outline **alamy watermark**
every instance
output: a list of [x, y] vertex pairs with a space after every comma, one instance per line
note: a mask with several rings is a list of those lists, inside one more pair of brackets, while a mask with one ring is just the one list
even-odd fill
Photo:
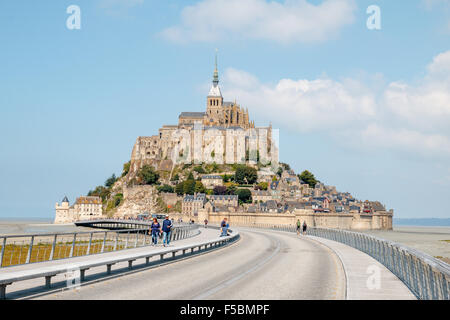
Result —
[[64, 273], [66, 280], [66, 285], [67, 289], [72, 290], [79, 290], [81, 287], [81, 272], [79, 267], [73, 266], [75, 267], [68, 268], [65, 274]]
[[369, 276], [366, 282], [366, 285], [369, 290], [377, 290], [381, 289], [381, 270], [379, 266], [375, 265], [371, 265], [367, 268], [366, 273], [370, 275]]
[[66, 9], [67, 14], [70, 14], [66, 21], [66, 27], [70, 30], [80, 30], [81, 28], [81, 10], [79, 6], [75, 5], [71, 5]]
[[367, 9], [366, 13], [370, 15], [367, 20], [366, 25], [369, 30], [381, 30], [381, 10], [379, 6], [375, 5], [370, 5]]

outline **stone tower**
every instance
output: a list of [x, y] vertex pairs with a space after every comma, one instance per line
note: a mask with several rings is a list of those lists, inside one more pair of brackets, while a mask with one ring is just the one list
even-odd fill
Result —
[[72, 222], [72, 218], [70, 212], [70, 207], [68, 198], [65, 195], [60, 206], [59, 203], [56, 203], [55, 208], [56, 214], [54, 223], [56, 224], [61, 223], [68, 223]]
[[218, 126], [223, 124], [223, 114], [222, 109], [223, 103], [223, 99], [219, 85], [219, 80], [217, 64], [217, 53], [215, 59], [215, 67], [212, 84], [211, 88], [207, 97], [207, 105], [205, 121], [205, 126]]

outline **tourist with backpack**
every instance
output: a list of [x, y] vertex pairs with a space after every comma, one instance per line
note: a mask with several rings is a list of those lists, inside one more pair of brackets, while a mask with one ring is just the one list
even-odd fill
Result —
[[165, 219], [163, 222], [162, 228], [163, 236], [163, 243], [164, 247], [169, 245], [170, 241], [171, 234], [172, 222], [169, 218], [169, 215], [166, 215]]

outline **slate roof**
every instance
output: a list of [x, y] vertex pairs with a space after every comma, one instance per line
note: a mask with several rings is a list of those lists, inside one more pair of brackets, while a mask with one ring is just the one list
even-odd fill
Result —
[[187, 195], [183, 198], [183, 202], [188, 202], [201, 201], [205, 202], [206, 200], [206, 194], [200, 193], [201, 194], [193, 195]]
[[203, 119], [203, 118], [205, 115], [205, 113], [203, 112], [182, 112], [179, 117], [180, 118], [194, 118]]
[[210, 200], [238, 200], [238, 195], [211, 195], [209, 196]]

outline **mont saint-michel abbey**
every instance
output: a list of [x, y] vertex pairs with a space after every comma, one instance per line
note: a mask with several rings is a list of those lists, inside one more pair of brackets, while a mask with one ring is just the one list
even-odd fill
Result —
[[144, 137], [138, 137], [132, 152], [130, 170], [135, 172], [145, 164], [153, 165], [156, 169], [169, 170], [176, 164], [224, 163], [228, 164], [239, 163], [256, 164], [256, 155], [258, 155], [258, 161], [274, 167], [278, 165], [278, 146], [273, 136], [273, 131], [271, 125], [264, 127], [255, 127], [254, 122], [250, 120], [248, 109], [244, 109], [236, 101], [232, 102], [224, 100], [219, 84], [219, 75], [216, 58], [212, 84], [206, 99], [206, 105], [203, 112], [193, 111], [182, 112], [179, 116], [177, 125], [163, 125], [159, 130], [159, 135]]

